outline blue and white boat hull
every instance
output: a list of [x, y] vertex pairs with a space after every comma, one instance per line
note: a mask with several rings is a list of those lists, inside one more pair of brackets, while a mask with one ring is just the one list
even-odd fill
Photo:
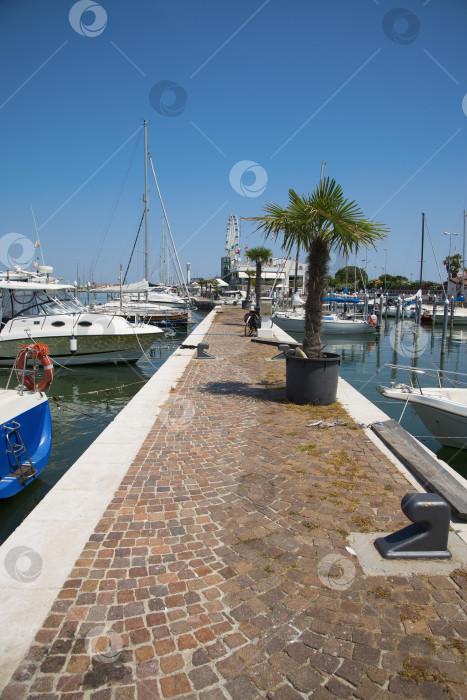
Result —
[[0, 390], [0, 498], [6, 498], [16, 495], [32, 482], [43, 470], [48, 462], [51, 450], [52, 432], [50, 409], [47, 397], [43, 393], [26, 391], [22, 394], [15, 390]]

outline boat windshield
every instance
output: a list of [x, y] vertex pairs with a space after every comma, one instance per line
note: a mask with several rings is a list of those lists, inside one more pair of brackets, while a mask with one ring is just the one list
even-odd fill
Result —
[[67, 290], [63, 289], [50, 291], [10, 289], [2, 289], [2, 322], [5, 323], [9, 320], [16, 317], [22, 316], [54, 315], [59, 314], [82, 313], [83, 308], [79, 301], [71, 296]]

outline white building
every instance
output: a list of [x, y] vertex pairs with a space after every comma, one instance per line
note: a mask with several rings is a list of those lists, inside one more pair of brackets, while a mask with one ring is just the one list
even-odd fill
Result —
[[[295, 271], [296, 266], [295, 261], [289, 258], [273, 258], [262, 264], [262, 270], [261, 275], [263, 292], [267, 293], [273, 287], [279, 296], [287, 296], [288, 289], [293, 289], [294, 285]], [[247, 251], [245, 255], [246, 259], [243, 263], [237, 263], [230, 271], [230, 287], [237, 289], [246, 289], [248, 282], [247, 270], [254, 272], [256, 271], [256, 263], [247, 260]], [[297, 268], [297, 281], [296, 288], [299, 293], [303, 293], [304, 279], [307, 265], [299, 262]]]

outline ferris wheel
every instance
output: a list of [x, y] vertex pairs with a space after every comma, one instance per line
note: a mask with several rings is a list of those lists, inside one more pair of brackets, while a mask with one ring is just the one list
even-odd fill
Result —
[[232, 263], [240, 264], [240, 232], [239, 223], [236, 215], [230, 215], [228, 221], [226, 233], [225, 252], [226, 257], [229, 257]]

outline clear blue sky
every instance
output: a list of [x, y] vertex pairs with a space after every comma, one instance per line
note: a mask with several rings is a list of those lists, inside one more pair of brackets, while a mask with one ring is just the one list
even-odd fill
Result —
[[[403, 0], [403, 10], [386, 0], [222, 0], [132, 0], [102, 0], [101, 5], [85, 0], [0, 0], [0, 269], [12, 255], [11, 241], [36, 240], [30, 205], [38, 223], [44, 260], [66, 279], [76, 280], [76, 269], [88, 276], [93, 260], [95, 281], [117, 280], [120, 263], [126, 268], [142, 212], [143, 174], [142, 118], [149, 120], [149, 146], [182, 263], [191, 262], [193, 276], [219, 275], [228, 215], [247, 217], [259, 214], [266, 202], [286, 203], [289, 186], [305, 194], [318, 182], [322, 160], [326, 161], [325, 173], [340, 182], [347, 197], [356, 200], [366, 215], [384, 223], [392, 232], [376, 253], [368, 253], [368, 273], [381, 275], [387, 247], [387, 272], [419, 277], [421, 214], [424, 210], [439, 260], [448, 255], [449, 241], [443, 231], [460, 232], [453, 243], [461, 253], [463, 210], [467, 205], [467, 41], [467, 3], [463, 0]], [[150, 270], [159, 264], [161, 213], [154, 184], [150, 181]], [[263, 242], [250, 223], [242, 222], [242, 248]], [[438, 279], [434, 259], [427, 237], [424, 278]], [[130, 282], [143, 276], [142, 240], [130, 273]], [[31, 243], [20, 255], [31, 257]]]

